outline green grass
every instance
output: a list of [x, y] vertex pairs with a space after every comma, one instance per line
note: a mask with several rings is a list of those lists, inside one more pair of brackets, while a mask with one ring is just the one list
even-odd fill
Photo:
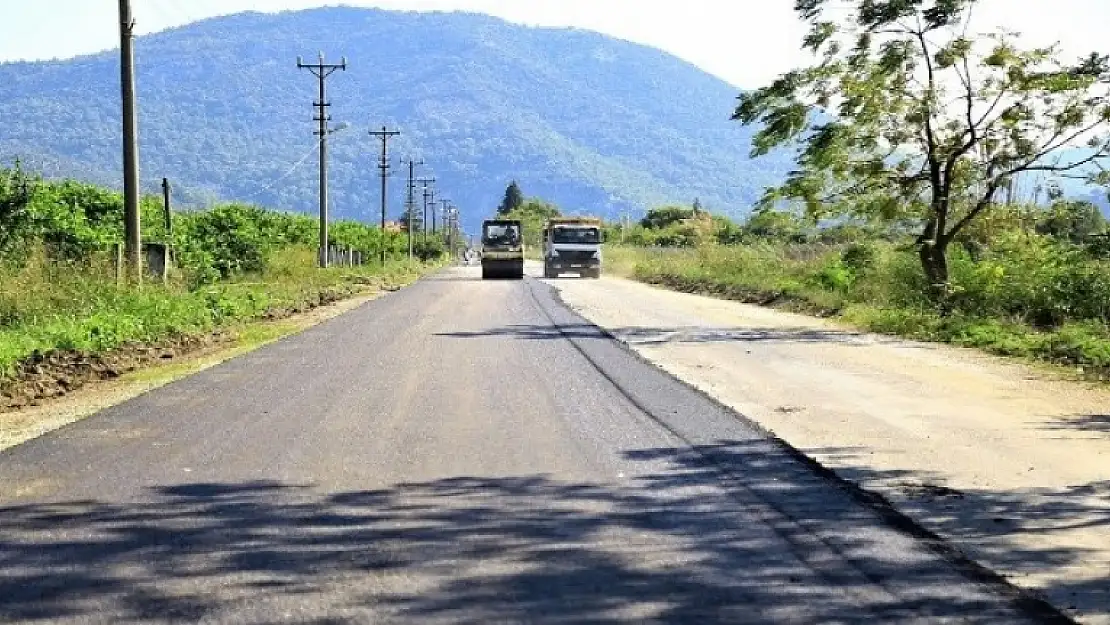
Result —
[[301, 310], [351, 295], [369, 287], [408, 283], [427, 269], [421, 265], [398, 261], [385, 266], [321, 270], [315, 268], [315, 251], [305, 248], [287, 248], [273, 255], [262, 272], [244, 275], [192, 290], [181, 284], [147, 284], [140, 288], [120, 287], [104, 268], [67, 266], [32, 258], [19, 269], [0, 269], [0, 377], [9, 376], [19, 364], [35, 353], [69, 349], [98, 354], [130, 343], [149, 343], [175, 336], [205, 333], [269, 315]]
[[[993, 257], [973, 262], [957, 253], [953, 253], [953, 310], [943, 315], [923, 296], [924, 284], [912, 253], [881, 245], [866, 254], [846, 253], [845, 246], [793, 246], [767, 243], [749, 246], [708, 246], [698, 249], [660, 249], [614, 248], [607, 251], [607, 271], [679, 291], [709, 295], [822, 316], [829, 316], [868, 331], [980, 349], [992, 353], [1074, 367], [1090, 377], [1110, 380], [1110, 322], [1106, 312], [1110, 301], [1103, 292], [1110, 276], [1110, 267], [1104, 261], [1082, 260], [1043, 247], [1004, 250]], [[1066, 261], [1053, 260], [1063, 254]]]

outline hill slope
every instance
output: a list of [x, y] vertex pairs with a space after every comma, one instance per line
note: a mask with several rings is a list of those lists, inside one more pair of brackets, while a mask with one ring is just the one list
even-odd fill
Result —
[[[213, 197], [245, 200], [312, 212], [317, 197], [311, 101], [316, 97], [316, 79], [294, 67], [297, 55], [313, 58], [322, 49], [332, 61], [345, 54], [351, 66], [329, 81], [333, 119], [353, 125], [332, 139], [333, 208], [337, 217], [372, 218], [378, 204], [374, 144], [365, 130], [387, 124], [403, 130], [394, 154], [425, 157], [446, 193], [474, 220], [493, 209], [509, 179], [518, 178], [528, 193], [548, 197], [566, 208], [605, 213], [700, 198], [710, 209], [742, 210], [790, 167], [786, 159], [747, 160], [750, 131], [729, 120], [737, 92], [733, 87], [664, 52], [585, 31], [527, 28], [480, 15], [453, 13], [406, 13], [367, 9], [331, 8], [271, 15], [249, 13], [210, 20], [140, 39], [137, 45], [143, 187], [153, 192], [162, 175], [173, 179], [194, 203]], [[65, 61], [0, 65], [0, 159], [22, 155], [51, 175], [71, 175], [112, 184], [119, 178], [118, 59], [114, 52]], [[391, 184], [391, 213], [398, 213], [403, 184], [398, 176]], [[304, 164], [286, 175], [293, 165], [308, 154]]]

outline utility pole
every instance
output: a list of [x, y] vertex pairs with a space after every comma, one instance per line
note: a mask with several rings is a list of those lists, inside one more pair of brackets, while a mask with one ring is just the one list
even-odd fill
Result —
[[[439, 234], [439, 228], [436, 219], [438, 218], [435, 216], [439, 213], [440, 209], [435, 199], [433, 197], [432, 202], [432, 235], [433, 237]], [[447, 199], [440, 199], [438, 204], [442, 205], [451, 201]]]
[[414, 249], [413, 234], [415, 203], [415, 186], [416, 182], [415, 173], [415, 167], [418, 165], [424, 165], [424, 160], [416, 161], [410, 157], [407, 159], [402, 159], [401, 163], [407, 163], [408, 167], [408, 177], [406, 201], [406, 210], [409, 260], [411, 261], [414, 256]]
[[451, 203], [449, 199], [441, 199], [442, 209], [441, 217], [442, 219], [441, 223], [443, 228], [446, 229], [447, 227], [447, 218], [448, 208]]
[[372, 131], [368, 134], [380, 138], [382, 147], [379, 165], [381, 180], [381, 205], [380, 226], [381, 230], [380, 261], [383, 268], [386, 262], [386, 221], [387, 199], [387, 180], [391, 165], [388, 156], [388, 139], [401, 135], [400, 131], [390, 131], [384, 125], [380, 131]]
[[458, 230], [458, 207], [451, 206], [446, 217], [448, 225], [448, 249], [450, 257], [453, 258], [456, 252], [456, 237]]
[[430, 189], [429, 185], [436, 182], [436, 178], [422, 178], [417, 181], [423, 185], [423, 215], [421, 225], [423, 240], [426, 245], [428, 238], [428, 209], [429, 199], [434, 197], [434, 191]]
[[435, 231], [436, 223], [436, 189], [432, 189], [428, 191], [428, 204], [433, 208], [428, 213], [432, 218], [432, 236], [435, 236], [436, 230]]
[[142, 278], [141, 234], [141, 215], [139, 205], [139, 174], [138, 133], [133, 44], [135, 23], [133, 18], [130, 0], [119, 0], [121, 52], [121, 86], [123, 137], [125, 253], [131, 279], [139, 283]]
[[328, 202], [327, 142], [331, 117], [328, 113], [331, 104], [326, 97], [326, 80], [333, 73], [340, 70], [346, 71], [346, 60], [344, 56], [340, 64], [327, 64], [324, 60], [324, 55], [321, 51], [317, 64], [305, 64], [300, 56], [297, 60], [297, 69], [307, 69], [317, 77], [319, 85], [319, 98], [313, 105], [319, 110], [314, 120], [319, 123], [319, 129], [313, 133], [319, 137], [319, 222], [319, 266], [326, 269], [329, 265]]
[[172, 210], [171, 199], [171, 186], [167, 177], [162, 179], [164, 219], [167, 238], [167, 243], [171, 243], [173, 235]]

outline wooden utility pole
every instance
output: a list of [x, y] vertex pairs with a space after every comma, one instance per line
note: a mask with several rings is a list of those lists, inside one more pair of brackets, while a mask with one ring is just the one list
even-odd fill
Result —
[[328, 112], [331, 105], [326, 99], [326, 80], [333, 73], [340, 70], [345, 71], [347, 64], [344, 56], [340, 64], [328, 64], [324, 62], [324, 56], [321, 51], [317, 64], [304, 64], [302, 58], [298, 56], [297, 63], [298, 69], [307, 69], [318, 78], [319, 99], [313, 105], [319, 110], [314, 120], [319, 123], [319, 129], [313, 133], [319, 137], [319, 246], [319, 266], [326, 269], [329, 265], [329, 240], [327, 142], [327, 138], [331, 131], [329, 124], [331, 118]]
[[121, 52], [121, 88], [123, 135], [125, 255], [131, 280], [140, 282], [142, 278], [141, 222], [140, 215], [138, 133], [133, 44], [135, 23], [133, 18], [130, 0], [119, 0]]
[[391, 165], [388, 156], [388, 140], [400, 135], [400, 131], [390, 131], [384, 125], [380, 131], [371, 131], [369, 135], [377, 137], [381, 140], [381, 155], [379, 165], [381, 181], [381, 214], [380, 226], [381, 230], [380, 257], [380, 262], [383, 267], [386, 262], [386, 222], [387, 200], [387, 180]]

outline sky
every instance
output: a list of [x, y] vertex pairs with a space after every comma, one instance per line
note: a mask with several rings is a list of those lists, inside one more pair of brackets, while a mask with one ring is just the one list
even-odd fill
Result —
[[[381, 0], [377, 1], [261, 0], [132, 0], [139, 34], [154, 32], [212, 16], [249, 10], [278, 11], [339, 4], [403, 10], [462, 10], [485, 13], [528, 25], [584, 28], [664, 49], [741, 88], [759, 88], [781, 73], [806, 62], [798, 46], [804, 30], [791, 11], [794, 0]], [[0, 61], [64, 58], [110, 49], [118, 45], [118, 0], [0, 0]], [[1002, 27], [1020, 32], [1037, 45], [1060, 42], [1067, 54], [1077, 56], [1096, 50], [1110, 54], [1110, 40], [1104, 34], [1110, 22], [1110, 0], [982, 0], [976, 15], [975, 29], [984, 31]]]

